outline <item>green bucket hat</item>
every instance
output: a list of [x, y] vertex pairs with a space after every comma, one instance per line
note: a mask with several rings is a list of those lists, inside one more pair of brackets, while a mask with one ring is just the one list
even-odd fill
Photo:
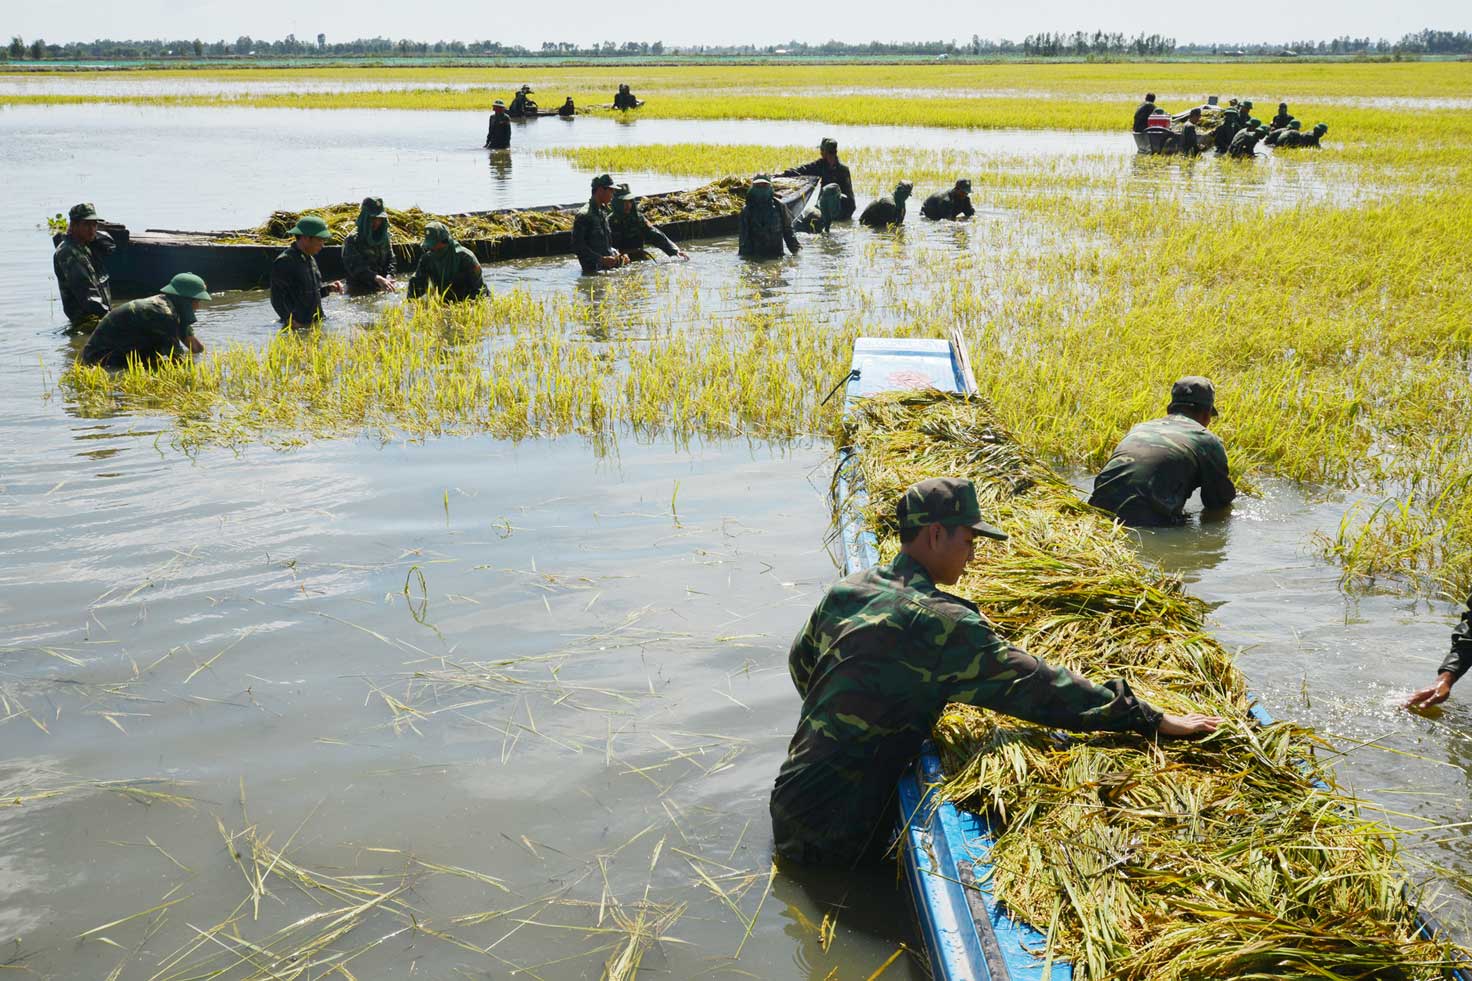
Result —
[[592, 179], [591, 184], [592, 189], [596, 191], [601, 188], [616, 188], [617, 186], [610, 174], [605, 173], [597, 176]]
[[328, 241], [332, 240], [332, 235], [326, 221], [318, 215], [301, 215], [294, 226], [288, 230], [288, 235], [312, 237]]
[[492, 104], [493, 108], [506, 108], [506, 103], [501, 99], [495, 99]]
[[1167, 409], [1182, 406], [1207, 410], [1213, 417], [1219, 414], [1214, 403], [1214, 384], [1208, 379], [1201, 376], [1186, 376], [1177, 380], [1172, 386], [1170, 404]]
[[967, 526], [980, 535], [1000, 541], [1008, 540], [1009, 535], [982, 519], [974, 485], [970, 480], [959, 478], [931, 478], [912, 485], [904, 492], [897, 505], [897, 518], [900, 529], [919, 528], [932, 523], [947, 527]]
[[89, 203], [80, 203], [73, 206], [69, 211], [68, 215], [70, 221], [74, 222], [87, 220], [96, 221], [104, 221], [97, 212], [93, 204]]
[[212, 299], [206, 288], [205, 281], [196, 274], [185, 272], [176, 275], [159, 291], [166, 294], [192, 300], [208, 301]]

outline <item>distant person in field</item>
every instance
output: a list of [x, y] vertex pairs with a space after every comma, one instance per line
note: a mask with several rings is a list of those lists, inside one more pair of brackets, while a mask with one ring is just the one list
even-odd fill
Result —
[[860, 222], [867, 227], [880, 228], [902, 225], [906, 216], [906, 203], [914, 188], [910, 181], [901, 180], [890, 195], [883, 195], [871, 202], [864, 210], [860, 217]]
[[558, 115], [564, 118], [576, 116], [576, 108], [573, 99], [569, 96], [558, 110]]
[[647, 260], [653, 258], [645, 246], [652, 245], [664, 252], [667, 256], [688, 259], [688, 255], [681, 249], [660, 229], [651, 224], [639, 209], [639, 198], [631, 192], [627, 184], [617, 184], [613, 198], [611, 213], [608, 219], [613, 247], [633, 260]]
[[1155, 113], [1157, 108], [1155, 102], [1156, 97], [1155, 93], [1151, 92], [1145, 95], [1144, 100], [1137, 108], [1134, 113], [1132, 125], [1133, 132], [1140, 133], [1146, 132], [1148, 118]]
[[111, 309], [110, 279], [104, 259], [116, 249], [113, 239], [98, 227], [102, 220], [91, 203], [81, 203], [69, 209], [67, 233], [54, 240], [53, 266], [64, 310], [74, 332], [83, 333], [92, 330]]
[[533, 90], [529, 84], [524, 84], [515, 94], [508, 111], [511, 116], [516, 117], [537, 114], [537, 103], [529, 97]]
[[963, 178], [957, 180], [951, 189], [933, 193], [926, 198], [922, 205], [921, 210], [924, 217], [931, 220], [956, 220], [975, 217], [975, 210], [970, 199], [972, 187], [970, 180]]
[[426, 225], [420, 258], [415, 271], [409, 280], [407, 294], [411, 299], [433, 293], [448, 302], [464, 301], [485, 295], [487, 291], [479, 262], [474, 253], [460, 244], [445, 225], [439, 222], [431, 222]]
[[1183, 123], [1177, 142], [1177, 147], [1180, 153], [1190, 156], [1200, 155], [1201, 149], [1197, 126], [1201, 123], [1202, 116], [1200, 108], [1192, 108], [1189, 113], [1187, 118]]
[[782, 258], [784, 245], [793, 255], [802, 249], [794, 232], [792, 219], [785, 205], [776, 198], [770, 176], [759, 173], [753, 180], [748, 190], [739, 221], [739, 237], [738, 254], [744, 258], [767, 259]]
[[613, 100], [613, 109], [626, 111], [638, 108], [644, 104], [633, 95], [628, 84], [620, 84]]
[[1285, 102], [1280, 102], [1278, 106], [1278, 112], [1270, 121], [1270, 129], [1286, 129], [1292, 117], [1288, 110], [1288, 104]]
[[1413, 694], [1406, 704], [1411, 708], [1427, 708], [1446, 701], [1454, 684], [1472, 667], [1472, 596], [1468, 596], [1467, 607], [1453, 631], [1450, 651], [1440, 666], [1436, 683]]
[[342, 291], [343, 284], [339, 281], [324, 283], [315, 257], [332, 237], [326, 221], [318, 215], [301, 215], [294, 227], [287, 232], [295, 237], [293, 243], [281, 251], [273, 261], [270, 278], [271, 303], [280, 320], [288, 327], [307, 328], [324, 318], [320, 299], [329, 294]]
[[193, 327], [200, 304], [211, 299], [203, 279], [191, 273], [179, 273], [154, 296], [131, 301], [109, 311], [100, 321], [85, 345], [81, 357], [82, 363], [115, 369], [126, 367], [131, 360], [149, 366], [176, 356], [201, 353], [204, 349], [194, 334]]
[[837, 220], [841, 210], [842, 190], [837, 184], [830, 183], [822, 186], [819, 193], [817, 206], [808, 206], [793, 224], [794, 230], [802, 233], [826, 234], [830, 231], [833, 221]]
[[382, 198], [368, 197], [362, 201], [354, 232], [344, 239], [342, 254], [347, 289], [353, 294], [364, 294], [395, 291], [397, 287], [394, 281], [397, 266], [396, 257], [391, 243], [387, 215]]
[[821, 184], [837, 183], [843, 195], [839, 217], [844, 220], [851, 219], [856, 211], [856, 203], [849, 168], [839, 160], [839, 144], [834, 138], [823, 138], [820, 142], [820, 158], [807, 164], [785, 170], [777, 176], [784, 177], [802, 177], [811, 176], [819, 178]]
[[1247, 125], [1233, 137], [1228, 150], [1228, 155], [1233, 158], [1256, 157], [1255, 149], [1258, 143], [1268, 135], [1268, 129], [1255, 119], [1251, 119]]
[[1089, 504], [1113, 512], [1123, 523], [1133, 526], [1167, 526], [1185, 523], [1184, 504], [1198, 487], [1206, 512], [1219, 512], [1232, 504], [1237, 492], [1229, 474], [1226, 452], [1221, 440], [1208, 430], [1211, 422], [1218, 414], [1214, 401], [1214, 387], [1208, 379], [1190, 375], [1174, 382], [1165, 417], [1137, 424], [1115, 448], [1108, 462], [1096, 477]]
[[485, 144], [485, 148], [496, 150], [507, 149], [511, 146], [511, 136], [512, 128], [510, 118], [503, 100], [498, 99], [493, 102], [492, 111], [488, 123], [488, 131]]
[[590, 201], [575, 216], [571, 234], [573, 249], [584, 275], [592, 275], [602, 271], [621, 267], [628, 264], [630, 258], [612, 245], [612, 233], [610, 225], [610, 205], [615, 193], [616, 185], [610, 174], [602, 174], [592, 179]]
[[1296, 119], [1291, 119], [1285, 127], [1280, 129], [1271, 129], [1267, 136], [1262, 141], [1265, 146], [1278, 146], [1288, 133], [1299, 130], [1301, 126], [1300, 122]]
[[1289, 130], [1279, 141], [1279, 148], [1321, 148], [1321, 140], [1328, 129], [1327, 124], [1321, 122], [1315, 125], [1311, 132], [1305, 133], [1293, 130]]

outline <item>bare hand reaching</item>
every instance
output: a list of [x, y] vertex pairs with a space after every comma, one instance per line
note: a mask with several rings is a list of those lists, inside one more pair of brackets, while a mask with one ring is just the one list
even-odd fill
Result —
[[1412, 694], [1405, 704], [1406, 708], [1417, 709], [1428, 708], [1445, 702], [1449, 697], [1454, 680], [1450, 673], [1442, 673], [1436, 683]]
[[1198, 713], [1184, 715], [1163, 715], [1157, 731], [1160, 736], [1169, 737], [1187, 737], [1214, 732], [1223, 721], [1220, 717], [1210, 716]]

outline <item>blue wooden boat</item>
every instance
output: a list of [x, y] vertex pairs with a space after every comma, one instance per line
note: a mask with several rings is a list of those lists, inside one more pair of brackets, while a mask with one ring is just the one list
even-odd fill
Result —
[[[942, 762], [928, 742], [914, 765], [899, 781], [900, 827], [899, 861], [935, 981], [1073, 981], [1072, 965], [1050, 957], [1046, 932], [1012, 918], [995, 898], [990, 881], [990, 852], [997, 831], [986, 817], [937, 801], [935, 788], [943, 779]], [[945, 339], [860, 338], [856, 342], [846, 389], [847, 403], [894, 389], [931, 389], [974, 394], [977, 388], [958, 335]], [[875, 536], [863, 523], [864, 489], [853, 482], [853, 458], [841, 460], [835, 485], [839, 542], [845, 575], [865, 569], [878, 561]], [[1443, 929], [1431, 916], [1418, 912], [1417, 919], [1427, 937], [1443, 933]], [[1447, 973], [1451, 981], [1472, 981], [1471, 965]], [[1265, 726], [1274, 720], [1256, 705], [1252, 712]]]

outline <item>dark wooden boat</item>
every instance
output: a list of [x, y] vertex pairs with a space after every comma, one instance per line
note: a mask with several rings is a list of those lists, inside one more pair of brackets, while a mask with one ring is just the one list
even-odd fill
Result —
[[[211, 292], [263, 288], [269, 284], [271, 263], [284, 245], [229, 241], [253, 234], [250, 230], [208, 232], [150, 229], [133, 234], [124, 225], [104, 224], [118, 246], [107, 262], [113, 294], [118, 299], [150, 295], [180, 272], [192, 272], [204, 278]], [[460, 241], [484, 263], [524, 258], [571, 254], [571, 231], [557, 232]], [[663, 222], [657, 226], [676, 241], [733, 234], [739, 227], [739, 209], [706, 218]], [[796, 217], [816, 186], [816, 179], [806, 179], [779, 190], [779, 200]], [[344, 276], [339, 243], [325, 246], [316, 258], [324, 279], [331, 280]], [[451, 217], [477, 217], [518, 212], [576, 212], [585, 202], [468, 213]], [[418, 242], [394, 245], [401, 271], [413, 270], [421, 251]], [[652, 203], [680, 191], [645, 196]]]

